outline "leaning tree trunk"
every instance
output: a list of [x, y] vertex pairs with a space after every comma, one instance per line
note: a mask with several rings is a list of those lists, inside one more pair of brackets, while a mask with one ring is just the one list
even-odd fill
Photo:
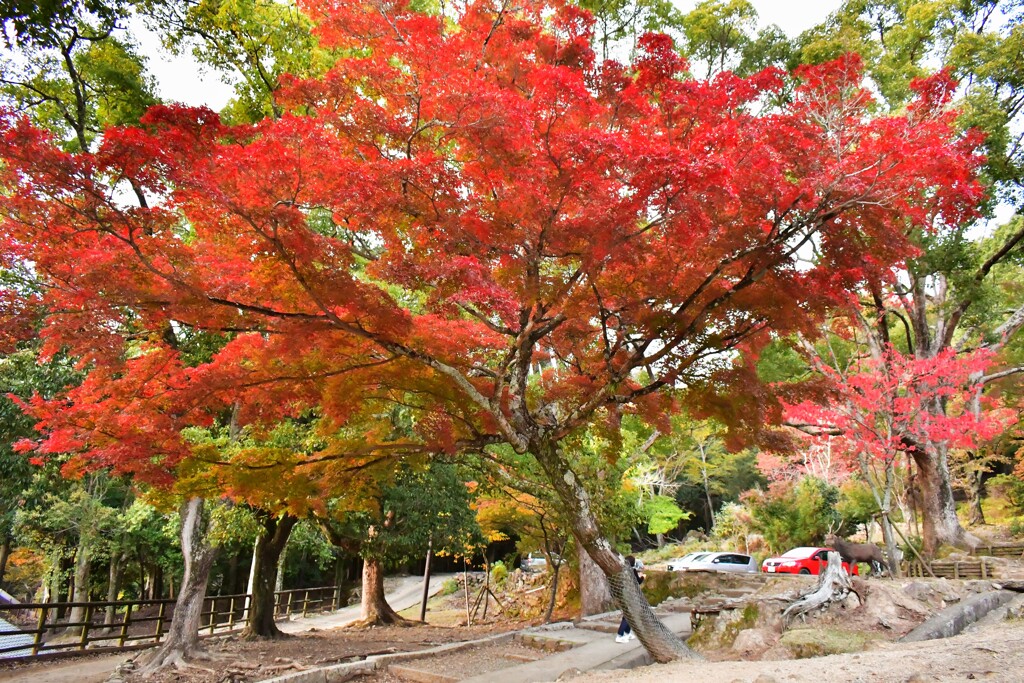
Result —
[[254, 552], [253, 585], [253, 592], [246, 625], [241, 635], [242, 639], [279, 638], [286, 636], [276, 625], [274, 597], [278, 570], [278, 560], [287, 543], [288, 538], [298, 519], [293, 515], [286, 513], [279, 518], [268, 514], [264, 520], [264, 534], [258, 538]]
[[971, 551], [981, 544], [980, 539], [964, 530], [957, 517], [945, 448], [935, 444], [926, 444], [911, 453], [917, 467], [922, 517], [923, 554], [928, 557], [933, 557], [940, 546], [946, 544]]
[[219, 550], [210, 544], [207, 537], [203, 512], [204, 502], [202, 498], [194, 497], [181, 506], [181, 542], [184, 561], [184, 573], [180, 590], [174, 608], [170, 629], [161, 648], [145, 655], [140, 660], [140, 674], [147, 675], [167, 666], [186, 667], [188, 659], [205, 659], [209, 658], [200, 646], [199, 631], [209, 575]]
[[613, 597], [620, 606], [627, 621], [643, 645], [655, 660], [662, 663], [684, 658], [698, 658], [696, 654], [658, 619], [640, 589], [632, 569], [612, 547], [602, 534], [591, 506], [590, 497], [568, 462], [558, 444], [541, 437], [531, 440], [531, 449], [561, 501], [578, 544], [604, 572], [609, 581]]
[[362, 578], [361, 617], [359, 625], [364, 626], [394, 624], [403, 624], [407, 621], [395, 612], [386, 601], [384, 589], [384, 577], [383, 566], [378, 558], [369, 557], [364, 559]]

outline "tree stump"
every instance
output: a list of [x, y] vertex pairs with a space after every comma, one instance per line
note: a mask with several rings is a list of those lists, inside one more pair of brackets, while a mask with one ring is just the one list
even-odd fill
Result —
[[805, 615], [817, 609], [823, 609], [833, 603], [843, 601], [853, 590], [851, 578], [843, 569], [841, 557], [838, 552], [829, 552], [827, 565], [825, 571], [820, 575], [818, 583], [814, 590], [799, 597], [783, 611], [782, 617], [784, 628], [788, 626], [795, 617]]

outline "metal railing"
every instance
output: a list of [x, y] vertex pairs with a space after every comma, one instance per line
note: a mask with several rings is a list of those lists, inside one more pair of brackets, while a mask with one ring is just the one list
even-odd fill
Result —
[[[9, 627], [0, 623], [0, 660], [7, 661], [17, 659], [85, 653], [118, 652], [158, 645], [172, 623], [175, 600], [170, 599], [80, 602], [0, 604], [0, 617], [10, 623]], [[200, 634], [204, 636], [219, 635], [239, 631], [245, 626], [251, 595], [206, 596], [201, 615]], [[275, 592], [274, 619], [290, 619], [292, 615], [334, 611], [341, 607], [339, 587], [329, 586]], [[81, 618], [73, 623], [63, 617], [75, 608], [81, 608]]]

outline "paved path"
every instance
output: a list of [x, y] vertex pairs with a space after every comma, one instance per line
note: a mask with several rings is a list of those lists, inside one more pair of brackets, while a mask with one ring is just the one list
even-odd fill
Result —
[[[581, 672], [614, 669], [629, 669], [654, 663], [637, 639], [622, 644], [615, 642], [615, 631], [619, 620], [618, 613], [614, 613], [614, 621], [606, 620], [598, 621], [594, 626], [605, 626], [606, 630], [575, 627], [562, 630], [542, 631], [525, 630], [524, 634], [536, 641], [546, 639], [571, 642], [577, 645], [571, 649], [555, 653], [535, 661], [465, 679], [460, 683], [490, 683], [497, 679], [504, 683], [538, 683], [558, 680], [564, 672], [575, 670]], [[691, 634], [689, 613], [673, 613], [661, 616], [662, 622], [672, 631], [685, 639]]]
[[[0, 681], [15, 683], [103, 683], [120, 663], [132, 655], [128, 653], [120, 653], [115, 655], [83, 658], [60, 659], [30, 664], [15, 670], [0, 670]], [[321, 630], [342, 627], [360, 619], [360, 605], [355, 605], [327, 614], [310, 615], [304, 618], [296, 617], [289, 621], [277, 622], [280, 629], [288, 633], [297, 633], [314, 629]], [[406, 576], [402, 577], [389, 577], [385, 579], [385, 588], [388, 602], [396, 612], [419, 603], [422, 597], [422, 576]], [[443, 583], [454, 575], [446, 574], [432, 575], [429, 589], [431, 596], [439, 592]]]

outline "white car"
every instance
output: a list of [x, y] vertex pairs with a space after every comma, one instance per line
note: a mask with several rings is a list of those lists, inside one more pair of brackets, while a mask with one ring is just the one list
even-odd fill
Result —
[[756, 573], [760, 570], [757, 561], [751, 556], [745, 554], [730, 552], [706, 552], [704, 553], [693, 553], [680, 559], [678, 568], [674, 568], [677, 562], [670, 563], [668, 568], [672, 571], [691, 571], [695, 570], [718, 571], [737, 573]]
[[680, 558], [672, 560], [668, 563], [668, 571], [684, 571], [692, 562], [712, 553], [708, 551], [699, 551], [697, 552], [692, 552]]

